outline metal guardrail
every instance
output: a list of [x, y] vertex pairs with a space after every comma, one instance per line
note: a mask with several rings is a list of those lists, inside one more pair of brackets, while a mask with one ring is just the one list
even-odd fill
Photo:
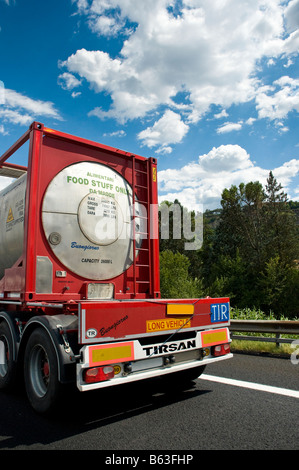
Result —
[[249, 336], [231, 334], [231, 338], [235, 339], [256, 341], [271, 342], [275, 342], [278, 347], [280, 343], [292, 343], [294, 340], [294, 338], [282, 338], [281, 335], [299, 335], [299, 321], [290, 321], [268, 320], [231, 320], [230, 329], [231, 333], [238, 332], [269, 334], [275, 334], [275, 337], [271, 337]]

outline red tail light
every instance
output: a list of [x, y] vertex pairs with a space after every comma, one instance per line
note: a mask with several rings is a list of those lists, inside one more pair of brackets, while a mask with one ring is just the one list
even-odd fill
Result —
[[96, 367], [85, 370], [84, 375], [84, 381], [87, 383], [91, 383], [105, 381], [113, 378], [114, 376], [114, 368], [111, 366], [104, 366], [100, 367]]
[[230, 351], [230, 344], [228, 343], [224, 343], [226, 344], [217, 345], [212, 348], [212, 355], [215, 356], [215, 357], [224, 355], [229, 353]]

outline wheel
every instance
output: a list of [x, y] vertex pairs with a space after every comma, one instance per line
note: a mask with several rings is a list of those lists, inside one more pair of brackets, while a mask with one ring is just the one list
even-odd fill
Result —
[[175, 374], [177, 379], [177, 380], [181, 380], [185, 382], [189, 382], [195, 380], [203, 373], [206, 366], [204, 365], [205, 366], [200, 366], [190, 369], [186, 369], [188, 370], [178, 372]]
[[194, 368], [176, 372], [170, 374], [165, 376], [165, 380], [167, 384], [167, 386], [171, 388], [173, 390], [178, 390], [184, 389], [187, 385], [187, 387], [190, 386], [190, 382], [194, 381], [195, 380], [204, 372], [205, 366], [204, 364], [203, 366], [199, 366]]
[[24, 379], [27, 396], [33, 408], [40, 413], [47, 413], [53, 410], [60, 398], [62, 386], [58, 379], [58, 360], [56, 354], [55, 348], [50, 337], [44, 329], [38, 327], [31, 335], [26, 346], [24, 358]]
[[8, 325], [4, 320], [0, 324], [0, 390], [8, 390], [12, 388], [15, 383], [17, 373], [17, 364], [14, 362], [13, 357], [14, 340], [10, 329]]

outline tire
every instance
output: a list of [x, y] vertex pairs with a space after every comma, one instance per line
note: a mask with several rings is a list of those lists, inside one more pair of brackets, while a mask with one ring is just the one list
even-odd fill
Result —
[[0, 361], [0, 390], [11, 390], [16, 382], [17, 370], [17, 363], [13, 360], [14, 340], [11, 331], [5, 320], [0, 323]]
[[178, 389], [182, 389], [187, 386], [189, 386], [191, 382], [195, 380], [203, 373], [206, 366], [204, 365], [182, 371], [175, 372], [165, 376], [165, 380], [167, 381], [168, 386], [172, 388], [173, 390]]
[[26, 392], [30, 403], [34, 410], [40, 413], [49, 413], [55, 408], [58, 403], [61, 396], [62, 386], [58, 379], [58, 360], [55, 348], [50, 337], [46, 331], [41, 328], [37, 328], [30, 336], [26, 346], [24, 358], [24, 379]]
[[206, 366], [204, 364], [203, 366], [199, 366], [191, 369], [187, 369], [186, 371], [181, 371], [177, 373], [177, 379], [186, 382], [194, 381], [195, 380], [203, 373]]

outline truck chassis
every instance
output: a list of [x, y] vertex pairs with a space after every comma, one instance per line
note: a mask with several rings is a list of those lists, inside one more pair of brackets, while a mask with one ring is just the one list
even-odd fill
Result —
[[[0, 216], [4, 229], [1, 243], [5, 244], [11, 232], [18, 222], [23, 231], [18, 254], [13, 263], [4, 266], [3, 276], [0, 280], [0, 389], [15, 388], [18, 379], [23, 377], [28, 398], [36, 412], [46, 413], [56, 407], [66, 384], [75, 383], [80, 391], [105, 388], [156, 377], [167, 376], [173, 385], [197, 378], [208, 364], [231, 358], [229, 328], [229, 298], [179, 299], [161, 299], [159, 272], [159, 243], [157, 234], [158, 216], [156, 209], [152, 212], [151, 207], [157, 208], [157, 176], [156, 161], [46, 128], [43, 124], [34, 122], [29, 129], [0, 159], [0, 174], [17, 180], [26, 174], [26, 194], [22, 203], [8, 204], [9, 190], [0, 192]], [[117, 186], [117, 191], [130, 200], [133, 210], [126, 224], [132, 228], [132, 242], [128, 246], [128, 260], [125, 269], [109, 277], [97, 277], [97, 269], [87, 268], [82, 261], [100, 260], [86, 255], [79, 256], [80, 271], [70, 259], [70, 267], [65, 265], [65, 253], [89, 250], [96, 252], [101, 244], [88, 231], [89, 244], [84, 245], [72, 240], [67, 241], [64, 249], [61, 243], [65, 243], [59, 209], [50, 220], [57, 227], [48, 235], [44, 220], [48, 220], [49, 209], [44, 206], [48, 189], [56, 175], [63, 175], [67, 184], [80, 184], [87, 187], [80, 214], [72, 219], [86, 221], [85, 205], [89, 210], [94, 205], [117, 208], [117, 202], [113, 203], [114, 194], [97, 195], [86, 202], [88, 193], [93, 194], [88, 177], [79, 178], [67, 169], [86, 161], [89, 168], [111, 167], [116, 175], [121, 174], [125, 187]], [[28, 167], [6, 162], [28, 139], [29, 143]], [[106, 190], [113, 191], [112, 178], [106, 177]], [[146, 208], [146, 216], [135, 209], [137, 202]], [[61, 199], [68, 207], [72, 203], [62, 194]], [[106, 270], [112, 262], [105, 256]], [[1, 210], [1, 194], [6, 201]], [[100, 181], [96, 172], [93, 181]], [[8, 256], [3, 248], [3, 259]], [[83, 275], [86, 269], [91, 277]]]

